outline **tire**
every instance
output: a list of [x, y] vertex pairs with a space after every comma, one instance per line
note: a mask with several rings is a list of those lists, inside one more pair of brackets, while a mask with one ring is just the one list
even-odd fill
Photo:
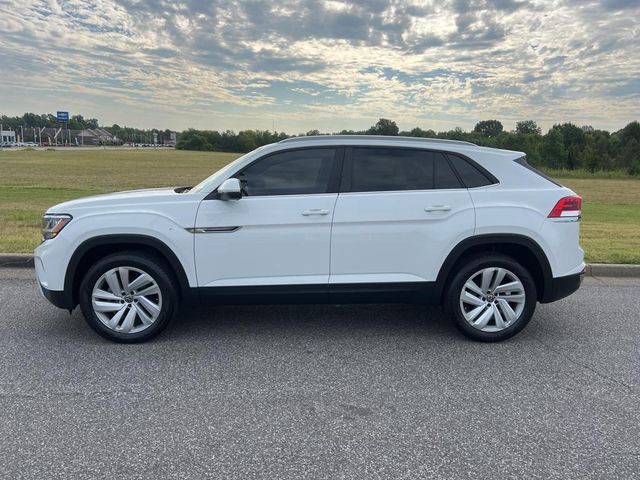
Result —
[[529, 271], [511, 257], [500, 254], [489, 253], [470, 257], [464, 260], [460, 268], [454, 275], [445, 293], [444, 306], [447, 315], [464, 335], [474, 340], [486, 342], [493, 342], [505, 340], [514, 336], [528, 324], [534, 312], [537, 300], [537, 292], [535, 283]]
[[[176, 311], [178, 303], [177, 289], [171, 270], [164, 260], [156, 256], [137, 251], [124, 251], [109, 255], [97, 261], [87, 272], [83, 278], [79, 290], [79, 303], [84, 316], [90, 327], [100, 335], [110, 340], [121, 343], [137, 343], [149, 340], [159, 334], [168, 324]], [[124, 282], [130, 284], [123, 289]]]

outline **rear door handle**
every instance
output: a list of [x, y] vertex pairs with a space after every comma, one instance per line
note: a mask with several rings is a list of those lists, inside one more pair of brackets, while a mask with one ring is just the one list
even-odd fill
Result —
[[329, 210], [323, 209], [309, 209], [302, 212], [303, 217], [304, 216], [319, 215], [327, 215], [329, 214]]
[[426, 212], [443, 211], [450, 211], [451, 207], [448, 205], [434, 205], [430, 206], [424, 208]]

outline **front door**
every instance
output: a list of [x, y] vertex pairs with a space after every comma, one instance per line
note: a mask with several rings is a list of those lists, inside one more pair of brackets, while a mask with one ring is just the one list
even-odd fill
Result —
[[243, 195], [240, 200], [205, 199], [199, 207], [195, 227], [195, 260], [199, 287], [241, 287], [252, 286], [327, 285], [329, 273], [331, 223], [337, 196], [338, 171], [341, 149], [333, 148], [311, 148], [277, 152], [258, 159], [233, 176], [241, 180]]

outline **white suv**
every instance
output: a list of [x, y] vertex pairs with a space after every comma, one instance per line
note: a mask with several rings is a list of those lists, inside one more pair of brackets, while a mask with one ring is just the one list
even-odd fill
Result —
[[173, 317], [180, 302], [245, 303], [295, 303], [414, 302], [443, 304], [448, 316], [464, 334], [476, 340], [495, 341], [512, 337], [530, 321], [537, 302], [552, 302], [578, 290], [585, 270], [579, 236], [581, 197], [528, 166], [524, 153], [479, 147], [466, 142], [398, 137], [354, 136], [296, 137], [260, 148], [237, 159], [196, 186], [143, 190], [96, 196], [63, 203], [48, 210], [44, 217], [43, 242], [35, 251], [35, 266], [42, 293], [56, 306], [71, 310], [79, 304], [90, 326], [100, 335], [119, 342], [140, 342], [156, 336]]

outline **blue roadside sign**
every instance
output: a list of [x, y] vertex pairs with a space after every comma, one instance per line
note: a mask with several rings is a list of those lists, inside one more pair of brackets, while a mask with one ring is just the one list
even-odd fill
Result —
[[63, 123], [68, 123], [69, 121], [69, 112], [59, 111], [57, 111], [57, 121]]

